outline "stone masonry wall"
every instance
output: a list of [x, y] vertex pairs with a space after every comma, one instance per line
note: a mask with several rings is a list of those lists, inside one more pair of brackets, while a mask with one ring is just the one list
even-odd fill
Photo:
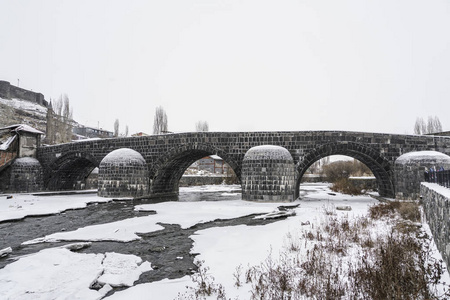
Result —
[[28, 157], [24, 157], [22, 158], [17, 158], [11, 166], [10, 184], [9, 189], [15, 192], [35, 192], [43, 190], [43, 171], [41, 166], [38, 160], [34, 158]]
[[104, 197], [139, 197], [148, 194], [148, 170], [144, 160], [140, 154], [131, 149], [123, 148], [114, 151], [104, 158], [100, 164], [98, 178], [98, 195]]
[[219, 185], [223, 183], [226, 177], [222, 176], [200, 176], [190, 175], [188, 176], [182, 176], [179, 182], [179, 186], [182, 187], [192, 186], [205, 185]]
[[422, 197], [423, 205], [427, 223], [429, 225], [438, 249], [447, 265], [450, 266], [450, 189], [440, 186], [434, 183], [421, 183], [420, 189]]
[[49, 103], [44, 99], [44, 95], [40, 93], [38, 93], [18, 87], [10, 84], [9, 82], [5, 81], [0, 81], [0, 97], [6, 99], [16, 98], [26, 100], [32, 102], [34, 102], [43, 106], [48, 107]]
[[396, 199], [409, 200], [417, 200], [420, 196], [420, 183], [425, 181], [424, 172], [433, 167], [437, 169], [442, 167], [446, 169], [450, 169], [450, 156], [444, 154], [439, 152], [431, 151], [420, 151], [418, 152], [411, 152], [401, 156], [397, 159], [394, 165], [394, 178], [396, 189]]
[[286, 149], [278, 146], [268, 145], [252, 147], [246, 154], [243, 161], [242, 172], [242, 200], [258, 201], [285, 202], [294, 201], [295, 181], [295, 169], [292, 157]]

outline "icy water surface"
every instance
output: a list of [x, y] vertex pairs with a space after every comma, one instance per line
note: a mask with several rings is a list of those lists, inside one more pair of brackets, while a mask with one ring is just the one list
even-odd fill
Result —
[[[0, 222], [0, 249], [10, 247], [14, 250], [8, 257], [0, 258], [0, 269], [13, 262], [15, 258], [45, 249], [69, 244], [74, 242], [39, 243], [28, 245], [20, 245], [24, 242], [57, 232], [66, 231], [72, 231], [86, 226], [113, 222], [130, 218], [146, 216], [156, 212], [137, 212], [133, 208], [137, 205], [169, 201], [218, 201], [237, 200], [241, 198], [240, 191], [234, 188], [226, 191], [221, 190], [215, 191], [199, 188], [186, 191], [181, 190], [178, 199], [161, 199], [117, 201], [89, 204], [86, 208], [74, 210], [68, 210], [62, 213], [52, 215], [36, 217], [27, 217], [21, 220]], [[193, 262], [195, 255], [190, 253], [193, 241], [190, 237], [196, 231], [213, 227], [242, 225], [259, 225], [274, 222], [273, 220], [255, 220], [254, 215], [228, 220], [217, 220], [210, 222], [198, 224], [183, 230], [179, 225], [167, 224], [160, 224], [165, 229], [145, 234], [138, 234], [142, 239], [130, 242], [118, 242], [110, 241], [92, 242], [92, 246], [78, 251], [86, 253], [96, 253], [115, 252], [125, 254], [133, 254], [151, 263], [154, 271], [143, 273], [137, 283], [156, 281], [166, 278], [172, 279], [181, 277], [187, 274], [191, 274], [196, 268]]]

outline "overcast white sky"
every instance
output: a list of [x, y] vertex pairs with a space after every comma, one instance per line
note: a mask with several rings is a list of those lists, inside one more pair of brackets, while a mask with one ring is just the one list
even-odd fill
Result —
[[211, 131], [315, 130], [345, 130], [396, 133], [412, 133], [416, 117], [438, 116], [445, 130], [450, 130], [450, 0], [415, 0], [279, 1], [230, 1], [208, 0], [120, 1], [2, 0], [0, 4], [0, 79], [22, 87], [43, 93], [47, 100], [57, 98], [62, 93], [67, 93], [73, 106], [74, 118], [85, 125], [113, 130], [114, 119], [119, 119], [122, 132], [128, 123], [130, 134], [139, 131], [151, 133], [155, 108], [160, 105], [167, 111], [170, 131], [194, 131], [196, 121], [207, 120]]

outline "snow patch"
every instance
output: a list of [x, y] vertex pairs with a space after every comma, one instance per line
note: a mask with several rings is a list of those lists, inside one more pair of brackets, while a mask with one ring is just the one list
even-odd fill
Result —
[[260, 146], [256, 146], [249, 149], [246, 153], [244, 157], [244, 161], [249, 160], [288, 160], [293, 161], [292, 157], [289, 151], [283, 147], [271, 145], [262, 145]]
[[8, 248], [1, 249], [0, 252], [0, 258], [3, 257], [4, 257], [10, 254], [11, 252], [12, 254], [12, 248], [10, 247], [6, 247]]
[[0, 103], [4, 104], [5, 105], [13, 107], [13, 108], [22, 110], [37, 114], [43, 117], [45, 117], [47, 113], [47, 108], [41, 105], [25, 100], [13, 98], [14, 99], [6, 99], [0, 98]]
[[90, 286], [103, 271], [102, 262], [104, 255], [100, 254], [80, 254], [71, 252], [66, 249], [54, 249], [49, 249], [43, 250], [35, 254], [24, 257], [15, 262], [9, 264], [0, 270], [0, 299], [7, 299], [98, 299], [104, 296], [97, 291], [89, 289]]
[[107, 164], [115, 164], [119, 163], [124, 162], [130, 163], [133, 162], [141, 164], [146, 164], [146, 162], [142, 155], [136, 151], [132, 149], [126, 148], [122, 148], [120, 149], [114, 150], [104, 157], [100, 164], [101, 165], [106, 163]]
[[440, 184], [434, 183], [422, 182], [421, 184], [434, 191], [437, 193], [438, 193], [450, 200], [450, 189], [443, 186], [438, 185]]
[[411, 152], [404, 154], [397, 158], [398, 159], [394, 162], [397, 164], [407, 164], [413, 162], [420, 161], [424, 161], [438, 163], [450, 163], [450, 156], [447, 155], [443, 153], [435, 151], [418, 151], [416, 152]]
[[14, 164], [27, 165], [33, 166], [36, 165], [40, 165], [40, 163], [36, 158], [30, 157], [23, 157], [15, 159]]
[[103, 265], [105, 269], [104, 273], [99, 277], [97, 281], [101, 284], [108, 284], [113, 287], [126, 286], [132, 286], [134, 282], [138, 280], [141, 274], [148, 271], [153, 270], [149, 262], [142, 262], [142, 258], [132, 255], [125, 255], [112, 252], [107, 252], [104, 260], [103, 261]]
[[88, 203], [101, 202], [107, 202], [112, 201], [112, 198], [108, 198], [98, 197], [97, 195], [89, 194], [66, 195], [44, 196], [39, 196], [28, 194], [13, 194], [10, 198], [5, 195], [0, 195], [0, 221], [13, 220], [17, 220], [29, 216], [46, 215], [59, 213], [69, 209], [77, 209], [86, 207]]
[[[137, 256], [114, 253], [98, 254], [74, 253], [64, 248], [50, 248], [22, 258], [0, 269], [0, 299], [81, 299], [86, 300], [103, 298], [112, 286], [131, 286], [139, 277], [141, 273], [151, 270], [150, 263], [144, 262]], [[89, 288], [97, 282], [105, 286], [97, 291]]]
[[56, 233], [43, 237], [24, 242], [23, 245], [33, 244], [45, 242], [68, 241], [116, 241], [127, 242], [140, 239], [137, 233], [148, 233], [163, 229], [160, 224], [178, 224], [184, 229], [188, 228], [200, 223], [204, 223], [220, 219], [230, 219], [242, 217], [254, 214], [262, 214], [270, 212], [280, 205], [277, 203], [266, 203], [250, 202], [239, 200], [232, 200], [230, 201], [209, 201], [187, 202], [167, 202], [161, 203], [140, 205], [135, 207], [135, 211], [156, 211], [157, 214], [150, 215], [143, 217], [137, 217], [110, 223], [89, 226], [78, 229], [74, 231]]
[[18, 136], [14, 135], [9, 137], [8, 138], [7, 140], [0, 145], [0, 150], [6, 151], [16, 138]]

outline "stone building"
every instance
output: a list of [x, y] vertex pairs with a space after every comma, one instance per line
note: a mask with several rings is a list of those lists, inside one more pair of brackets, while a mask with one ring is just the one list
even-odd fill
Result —
[[37, 130], [27, 125], [21, 124], [18, 124], [0, 128], [0, 182], [0, 190], [13, 190], [17, 192], [39, 191], [43, 189], [43, 171], [39, 162], [36, 158], [36, 151], [40, 144], [40, 139], [43, 132]]

